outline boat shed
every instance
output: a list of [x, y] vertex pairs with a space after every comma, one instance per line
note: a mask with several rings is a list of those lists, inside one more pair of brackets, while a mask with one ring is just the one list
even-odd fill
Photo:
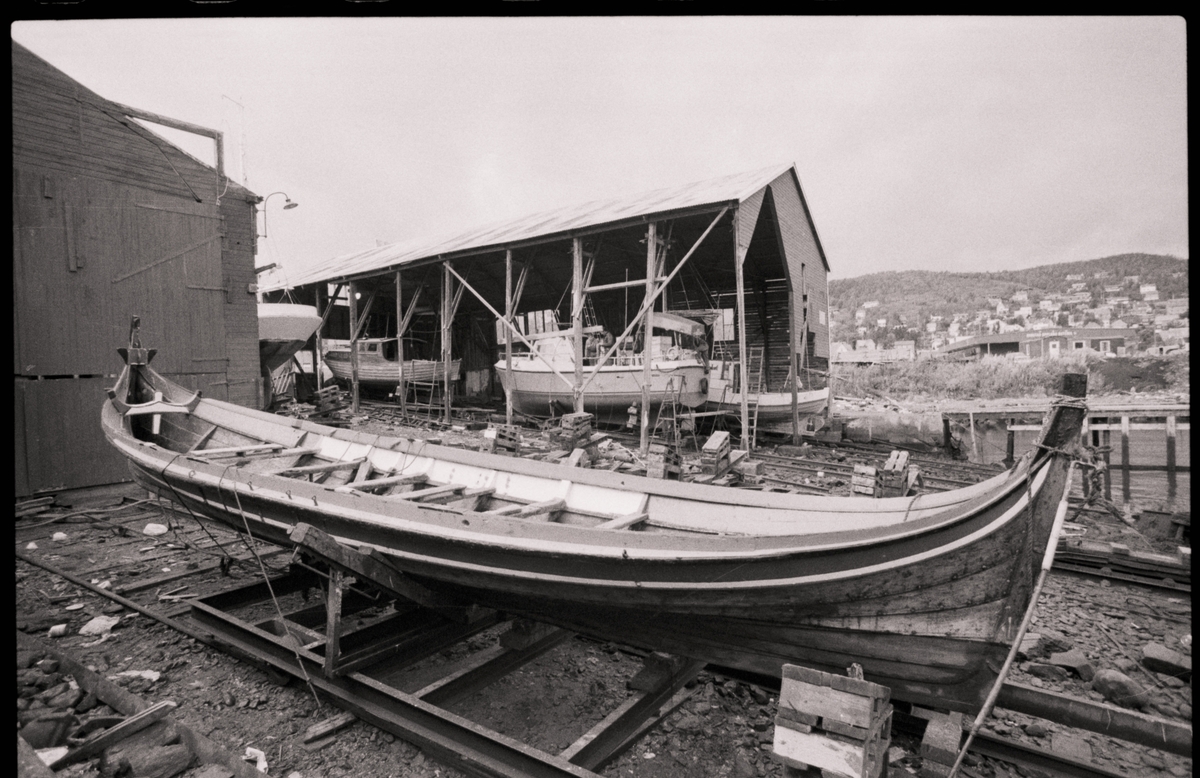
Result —
[[[14, 41], [12, 49], [13, 160], [15, 449], [17, 495], [130, 480], [124, 461], [105, 441], [99, 423], [101, 403], [123, 365], [116, 349], [129, 344], [131, 316], [140, 316], [142, 344], [157, 349], [156, 370], [211, 397], [257, 406], [260, 389], [255, 281], [255, 205], [261, 198], [223, 176], [221, 133], [106, 100]], [[192, 157], [134, 119], [212, 137], [217, 149], [216, 168]]]
[[[714, 351], [739, 364], [742, 376], [761, 375], [760, 391], [784, 391], [798, 384], [810, 389], [827, 387], [829, 356], [828, 265], [794, 166], [781, 165], [641, 194], [564, 207], [447, 236], [389, 244], [331, 259], [287, 281], [292, 300], [317, 304], [328, 316], [343, 292], [347, 298], [340, 338], [398, 338], [402, 366], [418, 317], [426, 313], [433, 321], [424, 330], [431, 357], [462, 359], [469, 391], [496, 394], [493, 367], [514, 341], [528, 345], [525, 334], [564, 327], [564, 334], [574, 333], [576, 353], [581, 353], [584, 328], [599, 325], [622, 339], [658, 311], [702, 321]], [[581, 359], [576, 359], [575, 377], [558, 376], [573, 387], [577, 412], [588, 380]], [[449, 417], [449, 391], [444, 412]]]

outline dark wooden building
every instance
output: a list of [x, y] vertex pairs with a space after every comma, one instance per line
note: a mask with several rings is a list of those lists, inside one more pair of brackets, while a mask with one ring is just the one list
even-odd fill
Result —
[[128, 342], [131, 315], [141, 316], [143, 345], [160, 349], [153, 366], [172, 379], [213, 397], [247, 405], [257, 405], [260, 390], [256, 299], [254, 293], [255, 205], [261, 198], [223, 177], [219, 134], [209, 130], [219, 148], [217, 169], [202, 163], [132, 119], [154, 116], [104, 99], [14, 41], [12, 54], [13, 160], [15, 463], [16, 494], [121, 481], [129, 478], [122, 459], [105, 443], [99, 423], [101, 400], [123, 365], [115, 350]]

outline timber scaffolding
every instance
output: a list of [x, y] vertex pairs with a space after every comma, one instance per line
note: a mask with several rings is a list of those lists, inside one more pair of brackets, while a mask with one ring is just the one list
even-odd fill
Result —
[[[354, 716], [420, 747], [443, 763], [477, 776], [593, 776], [661, 723], [703, 687], [691, 684], [702, 665], [685, 657], [651, 653], [624, 645], [619, 651], [643, 658], [643, 667], [627, 680], [632, 694], [568, 746], [552, 754], [527, 745], [452, 712], [450, 708], [537, 659], [573, 637], [572, 633], [527, 621], [512, 621], [497, 647], [482, 648], [442, 667], [444, 674], [408, 692], [396, 680], [406, 669], [509, 621], [505, 614], [431, 593], [372, 553], [345, 547], [313, 527], [297, 526], [286, 548], [252, 540], [248, 553], [227, 558], [232, 564], [256, 572], [264, 569], [259, 560], [274, 559], [276, 569], [269, 577], [224, 589], [213, 564], [191, 567], [172, 549], [178, 571], [141, 579], [107, 564], [103, 576], [133, 581], [108, 589], [87, 580], [99, 571], [81, 563], [95, 545], [83, 542], [36, 552], [23, 547], [29, 539], [50, 531], [44, 517], [54, 506], [40, 504], [35, 525], [16, 524], [17, 558], [263, 669], [274, 678], [296, 678]], [[1071, 727], [1190, 757], [1193, 734], [1189, 725], [1006, 681], [998, 699], [1001, 707]], [[1022, 743], [980, 733], [972, 751], [1028, 767], [1081, 776], [1113, 776], [1112, 772]], [[142, 545], [145, 537], [126, 537], [150, 519], [162, 520], [139, 502], [106, 509], [104, 525], [113, 529], [115, 544]], [[894, 731], [929, 738], [932, 711], [895, 700]], [[713, 667], [714, 671], [779, 695], [780, 680]], [[208, 554], [231, 541], [232, 531], [214, 527], [203, 545]], [[192, 550], [178, 515], [167, 520], [176, 530], [174, 548], [181, 539]], [[323, 722], [326, 734], [351, 719], [340, 715]], [[819, 728], [837, 733], [846, 731], [823, 718]], [[954, 748], [961, 739], [961, 727], [952, 730]], [[130, 567], [144, 565], [145, 557], [126, 563]], [[821, 716], [842, 718], [832, 710]]]
[[[639, 397], [640, 449], [647, 454], [652, 427], [651, 381], [662, 380], [651, 343], [656, 319], [670, 313], [690, 319], [705, 330], [698, 365], [710, 343], [730, 355], [742, 376], [750, 376], [750, 354], [761, 353], [762, 391], [792, 395], [791, 432], [798, 443], [802, 421], [797, 398], [800, 391], [828, 387], [829, 336], [827, 275], [829, 268], [793, 165], [781, 165], [639, 195], [566, 207], [436, 240], [387, 245], [330, 260], [308, 272], [291, 276], [289, 289], [266, 289], [270, 300], [281, 294], [317, 305], [325, 320], [313, 342], [317, 379], [326, 325], [338, 327], [350, 340], [352, 407], [359, 410], [359, 340], [381, 337], [396, 341], [396, 396], [403, 415], [409, 414], [405, 360], [420, 356], [443, 364], [442, 422], [451, 422], [455, 390], [449, 372], [452, 360], [461, 360], [465, 376], [461, 395], [492, 395], [502, 371], [506, 424], [514, 423], [514, 346], [529, 348], [528, 361], [545, 374], [557, 412], [584, 412], [601, 395], [600, 369], [624, 354], [642, 352], [643, 370], [629, 376]], [[557, 329], [559, 320], [570, 325], [561, 331], [573, 352], [569, 360], [548, 359], [532, 344], [533, 336]], [[739, 402], [740, 449], [753, 449], [755, 397], [744, 391]], [[595, 353], [584, 342], [597, 326], [618, 335]], [[424, 322], [421, 339], [411, 337], [416, 321]], [[702, 398], [707, 380], [688, 389]]]

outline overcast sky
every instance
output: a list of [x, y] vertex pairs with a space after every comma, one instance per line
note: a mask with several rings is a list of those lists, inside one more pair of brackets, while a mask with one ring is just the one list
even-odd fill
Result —
[[[284, 196], [271, 198], [258, 262], [297, 268], [386, 242], [434, 235], [552, 208], [794, 162], [835, 279], [888, 270], [996, 271], [1142, 251], [1188, 257], [1186, 21], [1170, 17], [1018, 18], [603, 17], [599, 18], [299, 19], [219, 19], [16, 22], [13, 38], [106, 99], [226, 132], [227, 173], [261, 195], [284, 190], [301, 207], [283, 211]], [[211, 163], [211, 141], [184, 146]]]

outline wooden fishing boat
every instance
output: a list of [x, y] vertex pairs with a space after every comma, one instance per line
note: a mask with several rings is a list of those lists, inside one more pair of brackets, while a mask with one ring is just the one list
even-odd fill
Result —
[[902, 498], [832, 497], [746, 491], [563, 466], [339, 429], [200, 397], [166, 380], [146, 364], [152, 353], [135, 342], [122, 351], [128, 363], [101, 410], [106, 437], [128, 459], [136, 482], [202, 517], [283, 545], [297, 524], [310, 524], [349, 546], [377, 550], [413, 580], [435, 592], [595, 635], [776, 676], [785, 662], [840, 673], [858, 662], [867, 679], [889, 686], [897, 699], [963, 711], [978, 709], [1013, 643], [1050, 539], [1057, 506], [1070, 486], [1071, 460], [1085, 412], [1081, 375], [1064, 382], [1065, 396], [1053, 405], [1036, 447], [1009, 471], [961, 490]]
[[[705, 409], [711, 411], [722, 411], [736, 418], [741, 416], [742, 391], [733, 374], [738, 363], [732, 361], [715, 359], [710, 361], [707, 398]], [[752, 414], [757, 413], [758, 429], [767, 429], [776, 423], [792, 423], [792, 392], [788, 391], [751, 392], [748, 398]], [[797, 411], [801, 418], [823, 412], [828, 406], [830, 393], [828, 387], [820, 389], [798, 390], [796, 398]]]
[[[522, 414], [543, 417], [571, 411], [574, 407], [572, 387], [560, 377], [573, 378], [575, 368], [574, 347], [571, 330], [538, 333], [525, 336], [534, 349], [514, 356], [511, 373], [506, 358], [496, 362], [495, 369], [503, 387], [512, 394], [514, 408]], [[651, 371], [648, 401], [653, 414], [663, 402], [672, 401], [686, 408], [699, 408], [706, 400], [707, 368], [697, 351], [689, 346], [692, 339], [704, 336], [702, 325], [679, 316], [661, 312], [654, 315], [654, 327], [665, 334], [655, 335], [650, 344]], [[583, 392], [584, 410], [594, 414], [600, 421], [625, 421], [631, 405], [641, 405], [643, 398], [645, 348], [619, 349], [601, 365]], [[593, 326], [584, 329], [589, 341], [584, 354], [584, 375], [591, 374], [606, 348], [603, 327]]]
[[[364, 385], [395, 388], [399, 382], [399, 372], [395, 338], [370, 338], [357, 341], [359, 361], [359, 382]], [[404, 364], [404, 381], [427, 383], [444, 381], [443, 363], [439, 360], [405, 359]], [[336, 378], [348, 382], [352, 379], [350, 343], [335, 344], [324, 352], [325, 363]], [[458, 380], [461, 368], [461, 360], [455, 359], [450, 363], [450, 381]]]

